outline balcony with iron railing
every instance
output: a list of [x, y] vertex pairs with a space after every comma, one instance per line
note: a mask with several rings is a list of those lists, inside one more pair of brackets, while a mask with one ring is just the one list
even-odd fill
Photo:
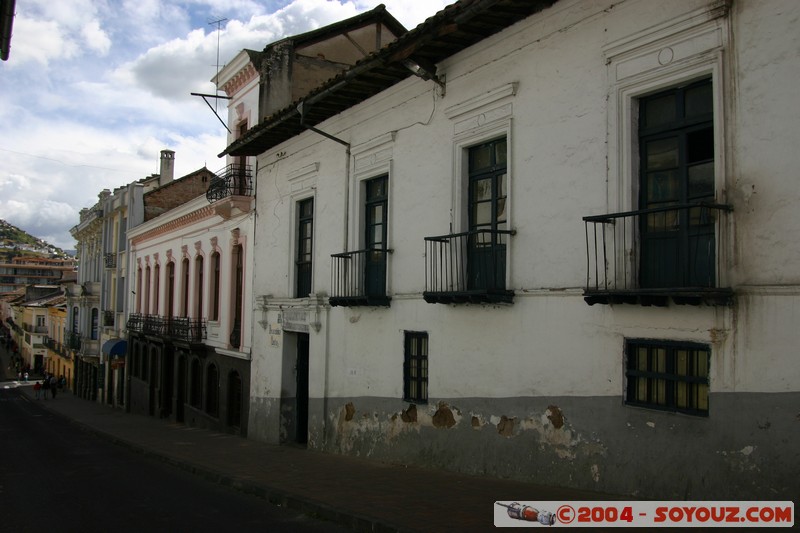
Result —
[[676, 205], [603, 215], [584, 217], [586, 241], [586, 283], [584, 298], [588, 305], [621, 303], [662, 306], [668, 305], [670, 299], [677, 304], [731, 305], [733, 290], [720, 284], [725, 277], [721, 267], [724, 246], [728, 243], [728, 220], [733, 208], [729, 205], [700, 203]]
[[105, 253], [104, 256], [105, 269], [112, 269], [116, 268], [117, 264], [117, 253]]
[[69, 357], [69, 352], [65, 348], [63, 344], [48, 336], [45, 340], [44, 345], [51, 351], [63, 357]]
[[207, 336], [207, 323], [205, 319], [199, 319], [184, 317], [166, 317], [155, 315], [131, 314], [127, 322], [128, 331], [167, 338], [192, 343], [201, 343]]
[[391, 250], [381, 249], [368, 249], [341, 253], [332, 255], [331, 276], [331, 294], [329, 300], [331, 306], [390, 306], [390, 298], [386, 293], [386, 282], [387, 258]]
[[105, 310], [103, 313], [103, 327], [115, 327], [115, 315], [114, 311]]
[[79, 333], [75, 332], [65, 332], [65, 344], [68, 349], [76, 351], [80, 350], [81, 346], [81, 337]]
[[207, 190], [206, 195], [207, 200], [212, 203], [222, 199], [234, 196], [252, 196], [253, 191], [252, 186], [252, 173], [251, 166], [242, 164], [231, 164], [216, 172], [216, 177], [212, 179]]
[[34, 326], [27, 323], [23, 323], [23, 331], [34, 334], [46, 334], [48, 331], [48, 327], [43, 325], [39, 326]]
[[515, 230], [496, 230], [482, 229], [455, 234], [425, 238], [425, 258], [426, 263], [424, 300], [429, 303], [513, 303], [513, 290], [506, 289], [506, 254], [508, 237], [515, 234]]

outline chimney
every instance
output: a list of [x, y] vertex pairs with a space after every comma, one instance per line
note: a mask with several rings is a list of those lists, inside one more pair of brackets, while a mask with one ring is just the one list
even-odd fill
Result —
[[175, 152], [167, 149], [161, 151], [159, 182], [159, 186], [165, 185], [171, 182], [174, 177], [174, 162]]

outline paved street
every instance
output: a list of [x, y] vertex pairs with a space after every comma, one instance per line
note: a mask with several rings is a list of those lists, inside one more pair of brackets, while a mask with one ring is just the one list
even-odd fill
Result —
[[[80, 429], [82, 433], [102, 438], [122, 449], [188, 473], [196, 483], [202, 480], [218, 484], [220, 491], [239, 492], [258, 497], [257, 504], [269, 509], [268, 503], [319, 518], [358, 531], [492, 531], [496, 501], [597, 500], [625, 499], [616, 496], [500, 479], [476, 477], [411, 466], [389, 464], [347, 456], [327, 454], [288, 446], [273, 446], [230, 435], [197, 429], [151, 417], [131, 415], [105, 405], [84, 400], [69, 393], [60, 394], [56, 399], [36, 402], [31, 383], [21, 384], [11, 381], [2, 385], [15, 388], [33, 404], [25, 408], [43, 420], [31, 423], [36, 427], [48, 419], [50, 424]], [[92, 474], [77, 490], [75, 502], [102, 501], [105, 507], [135, 507], [141, 512], [161, 499], [176, 499], [180, 489], [173, 488], [139, 505], [128, 500], [136, 495], [119, 489], [130, 470], [115, 475], [98, 469], [92, 449], [79, 447], [69, 453], [55, 449], [63, 444], [59, 435], [49, 440], [43, 433], [36, 433], [43, 447], [26, 452], [16, 449], [28, 462], [53, 453], [52, 468], [59, 462], [74, 462], [82, 468], [58, 467], [72, 476], [78, 469]], [[34, 493], [14, 500], [14, 506], [35, 512], [39, 505], [39, 495]], [[199, 521], [201, 526], [212, 521], [216, 507], [212, 504], [196, 504], [189, 507], [190, 514], [203, 506], [207, 521]], [[159, 525], [168, 525], [169, 516], [160, 517], [155, 511], [151, 519]], [[12, 471], [17, 478], [26, 466], [17, 461]], [[81, 513], [97, 506], [80, 504], [77, 508]], [[56, 485], [51, 489], [64, 498], [66, 493]], [[98, 457], [116, 456], [115, 452], [105, 451]], [[9, 401], [14, 405], [27, 401], [18, 398]], [[4, 351], [0, 355], [5, 369], [7, 361]], [[299, 531], [292, 522], [291, 531]]]
[[[9, 387], [6, 381], [0, 389], [0, 436], [5, 464], [0, 471], [0, 499], [4, 511], [0, 517], [0, 531], [72, 531], [79, 532], [132, 531], [164, 532], [187, 531], [263, 531], [310, 532], [347, 531], [341, 526], [313, 519], [301, 513], [269, 504], [262, 499], [200, 478], [190, 473], [113, 443], [71, 423], [65, 418], [45, 409], [43, 400], [32, 400], [17, 387]], [[50, 403], [62, 401], [59, 397]]]

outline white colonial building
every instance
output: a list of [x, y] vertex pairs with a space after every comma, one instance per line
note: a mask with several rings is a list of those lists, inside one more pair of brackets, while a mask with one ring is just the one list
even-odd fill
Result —
[[252, 254], [252, 196], [232, 194], [219, 198], [214, 196], [220, 189], [213, 180], [207, 193], [129, 230], [129, 249], [134, 281], [129, 306], [132, 311], [127, 320], [128, 412], [171, 418], [190, 425], [246, 434], [251, 343], [251, 307], [245, 298]]
[[[791, 348], [799, 343], [800, 284], [796, 177], [799, 112], [793, 88], [800, 72], [798, 5], [795, 1], [528, 1], [457, 2], [293, 104], [271, 114], [225, 149], [228, 157], [257, 156], [255, 226], [247, 241], [254, 272], [248, 436], [273, 443], [300, 442], [318, 450], [440, 467], [464, 472], [656, 498], [788, 499], [798, 495], [800, 367]], [[135, 254], [143, 267], [188, 259], [189, 263], [219, 247], [230, 256], [230, 232], [207, 234], [198, 226], [184, 239], [138, 241]]]

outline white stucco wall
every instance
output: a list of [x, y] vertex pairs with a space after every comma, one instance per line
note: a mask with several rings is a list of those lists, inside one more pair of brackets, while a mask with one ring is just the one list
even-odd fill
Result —
[[[128, 309], [133, 313], [167, 316], [167, 265], [169, 261], [168, 251], [175, 263], [175, 308], [170, 316], [180, 316], [180, 309], [183, 301], [182, 274], [182, 262], [185, 256], [189, 258], [189, 317], [208, 319], [206, 344], [229, 355], [249, 357], [251, 345], [252, 311], [248, 296], [252, 269], [251, 259], [252, 213], [238, 213], [227, 219], [215, 214], [207, 199], [202, 196], [138, 226], [128, 232], [132, 271], [128, 277]], [[242, 343], [238, 350], [231, 350], [229, 339], [233, 322], [232, 306], [234, 294], [232, 283], [234, 267], [232, 253], [236, 238], [244, 251], [244, 286], [245, 302], [243, 306]], [[153, 292], [155, 265], [160, 264], [160, 274], [157, 312], [136, 308], [137, 272], [140, 265], [143, 273], [149, 263], [151, 271], [151, 307], [156, 300]], [[212, 266], [211, 257], [215, 250], [220, 253], [220, 320], [210, 320]], [[203, 308], [200, 318], [195, 316], [196, 298], [196, 276], [195, 259], [201, 255], [204, 260]], [[146, 282], [142, 274], [142, 286]], [[216, 240], [216, 249], [211, 242]], [[186, 218], [194, 222], [185, 223]]]
[[[800, 4], [791, 1], [733, 2], [729, 12], [723, 3], [699, 1], [563, 2], [441, 63], [438, 72], [446, 77], [446, 96], [432, 83], [412, 78], [320, 125], [319, 129], [350, 143], [350, 160], [344, 146], [309, 131], [259, 156], [253, 295], [272, 303], [254, 311], [251, 436], [275, 441], [281, 425], [277, 404], [289, 395], [291, 348], [279, 319], [285, 308], [317, 309], [319, 331], [310, 331], [310, 395], [312, 399], [361, 398], [396, 400], [402, 407], [403, 331], [428, 331], [430, 339], [430, 404], [440, 399], [603, 398], [622, 407], [625, 387], [624, 339], [643, 338], [706, 343], [711, 349], [710, 394], [797, 393], [800, 374], [792, 349], [800, 340], [796, 327], [800, 302], [796, 267], [800, 246], [794, 237], [800, 220], [792, 206], [799, 199], [795, 178], [798, 113], [792, 90], [800, 70], [796, 25]], [[633, 209], [630, 115], [636, 97], [706, 75], [714, 78], [716, 199], [733, 205], [731, 236], [720, 253], [724, 280], [735, 292], [733, 306], [693, 306], [587, 305], [582, 298], [586, 275], [586, 244], [582, 217]], [[425, 238], [464, 230], [463, 148], [503, 135], [509, 140], [509, 226], [517, 231], [508, 245], [508, 286], [516, 291], [512, 305], [446, 305], [425, 303]], [[331, 294], [331, 254], [361, 248], [361, 180], [389, 173], [388, 286], [391, 307], [325, 308], [325, 297]], [[293, 299], [296, 203], [314, 197], [314, 303]], [[319, 425], [333, 425], [338, 412], [311, 409]]]

